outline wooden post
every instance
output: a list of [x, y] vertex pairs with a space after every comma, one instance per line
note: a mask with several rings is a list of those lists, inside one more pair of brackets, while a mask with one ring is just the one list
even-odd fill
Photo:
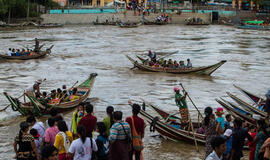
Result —
[[250, 2], [250, 9], [253, 10], [253, 6], [254, 4], [252, 0]]
[[232, 8], [235, 8], [236, 0], [232, 0]]
[[100, 6], [103, 7], [104, 7], [104, 0], [100, 0]]
[[238, 0], [238, 6], [239, 8], [237, 9], [241, 10], [241, 8], [242, 0]]

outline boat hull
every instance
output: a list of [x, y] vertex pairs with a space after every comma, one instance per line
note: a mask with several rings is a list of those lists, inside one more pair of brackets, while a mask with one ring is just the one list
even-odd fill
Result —
[[177, 74], [192, 74], [190, 73], [201, 75], [210, 75], [225, 63], [227, 62], [225, 60], [221, 61], [220, 62], [213, 65], [201, 67], [197, 67], [181, 69], [166, 68], [160, 67], [154, 67], [142, 64], [143, 63], [138, 63], [137, 61], [133, 59], [129, 56], [126, 55], [127, 58], [133, 63], [134, 67], [136, 67], [141, 70], [152, 72], [161, 72]]

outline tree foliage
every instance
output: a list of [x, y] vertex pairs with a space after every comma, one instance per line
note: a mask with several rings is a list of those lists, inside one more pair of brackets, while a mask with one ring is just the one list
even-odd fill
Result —
[[[27, 11], [27, 7], [28, 3], [26, 2], [29, 0], [0, 0], [0, 20], [3, 19], [7, 19], [8, 15], [9, 9], [11, 9], [11, 17], [14, 18], [22, 18], [26, 17]], [[46, 7], [47, 8], [51, 8], [59, 6], [59, 5], [51, 0], [30, 0], [30, 17], [37, 16], [40, 14], [36, 11], [37, 5], [42, 5]]]

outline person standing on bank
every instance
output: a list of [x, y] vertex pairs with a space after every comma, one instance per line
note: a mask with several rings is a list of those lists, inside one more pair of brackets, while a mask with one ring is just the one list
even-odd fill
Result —
[[180, 113], [182, 120], [181, 124], [183, 125], [181, 126], [185, 126], [188, 122], [189, 118], [189, 116], [186, 100], [187, 93], [183, 91], [184, 95], [183, 96], [180, 92], [180, 88], [176, 86], [174, 88], [175, 96], [175, 100], [176, 104], [179, 108]]
[[93, 105], [89, 103], [86, 103], [86, 109], [87, 115], [83, 117], [82, 117], [78, 124], [78, 126], [81, 125], [85, 127], [86, 132], [86, 136], [88, 137], [92, 137], [93, 133], [94, 129], [95, 130], [97, 119], [96, 117], [92, 115], [93, 113]]
[[[34, 140], [34, 137], [30, 134], [28, 133], [29, 129], [29, 125], [28, 122], [24, 122], [26, 121], [20, 123], [20, 129], [19, 134], [15, 137], [14, 144], [13, 143], [15, 154], [16, 152], [15, 158], [18, 160], [38, 160], [40, 159], [39, 156]], [[19, 149], [17, 149], [17, 145], [19, 145]]]
[[140, 160], [140, 156], [141, 152], [143, 149], [143, 145], [142, 140], [144, 137], [144, 130], [146, 126], [144, 121], [142, 118], [138, 117], [139, 112], [140, 114], [141, 107], [137, 104], [134, 103], [132, 106], [132, 111], [133, 115], [131, 117], [127, 117], [126, 120], [126, 122], [128, 122], [131, 128], [132, 133], [132, 137], [133, 141], [132, 149], [129, 155], [130, 160], [134, 159], [133, 158], [133, 154], [135, 151], [135, 158], [136, 160]]
[[129, 152], [131, 148], [131, 130], [129, 125], [127, 122], [123, 122], [122, 119], [122, 112], [120, 111], [116, 111], [115, 113], [114, 111], [113, 117], [115, 122], [111, 128], [110, 131], [109, 141], [110, 143], [109, 160], [129, 160]]
[[219, 136], [218, 137], [214, 137], [211, 141], [211, 145], [213, 149], [213, 152], [207, 156], [206, 160], [220, 160], [224, 159], [222, 157], [226, 150], [225, 139]]

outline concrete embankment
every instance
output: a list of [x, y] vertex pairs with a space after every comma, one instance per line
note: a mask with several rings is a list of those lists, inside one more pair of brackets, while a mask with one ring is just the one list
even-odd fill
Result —
[[[130, 11], [128, 11], [125, 17], [123, 13], [107, 13], [87, 14], [44, 14], [40, 17], [43, 18], [43, 23], [51, 23], [72, 24], [90, 24], [98, 18], [100, 22], [104, 22], [107, 18], [110, 22], [114, 17], [114, 20], [120, 19], [124, 21], [137, 22], [141, 21], [143, 16], [138, 14], [138, 12], [135, 16], [134, 13]], [[170, 15], [169, 13], [169, 22], [172, 24], [184, 24], [186, 19], [190, 17], [193, 18], [193, 17], [200, 18], [204, 21], [208, 23], [212, 22], [211, 21], [211, 14], [207, 13], [183, 13], [179, 15], [175, 13], [171, 13]], [[158, 16], [161, 14], [155, 13], [150, 13], [150, 15], [145, 16], [145, 19], [152, 21]]]

